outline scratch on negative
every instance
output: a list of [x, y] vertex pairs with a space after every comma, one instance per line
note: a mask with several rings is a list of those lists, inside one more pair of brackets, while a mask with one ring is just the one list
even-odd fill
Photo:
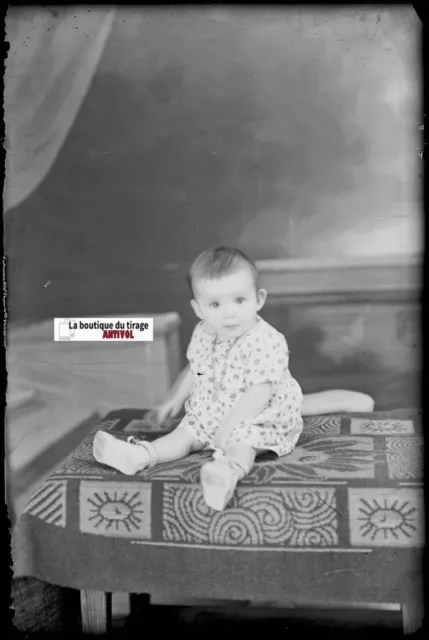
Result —
[[353, 571], [349, 569], [336, 569], [334, 570], [327, 571], [322, 575], [326, 575], [325, 576], [330, 574], [337, 573], [349, 572], [353, 573]]
[[309, 490], [321, 501], [325, 504], [331, 509], [336, 512], [339, 517], [340, 517], [340, 513], [331, 505], [330, 505], [318, 495], [311, 489]]
[[324, 22], [314, 24], [313, 27], [317, 27], [325, 24], [331, 21], [330, 17], [328, 20], [322, 21]]
[[24, 438], [29, 434], [25, 433], [19, 441], [11, 450], [9, 455], [13, 453], [18, 447], [22, 442]]

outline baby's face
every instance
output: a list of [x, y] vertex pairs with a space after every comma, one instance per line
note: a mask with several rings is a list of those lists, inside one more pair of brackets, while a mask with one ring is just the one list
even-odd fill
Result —
[[252, 328], [256, 321], [258, 312], [262, 307], [266, 298], [265, 290], [256, 291], [253, 276], [250, 270], [245, 267], [236, 272], [217, 279], [199, 279], [193, 285], [195, 297], [192, 303], [195, 312], [221, 340], [232, 338], [237, 338]]

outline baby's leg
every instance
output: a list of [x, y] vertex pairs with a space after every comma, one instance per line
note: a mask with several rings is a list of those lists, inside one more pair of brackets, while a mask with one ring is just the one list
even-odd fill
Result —
[[192, 434], [179, 426], [175, 430], [151, 443], [142, 441], [137, 444], [133, 444], [116, 438], [110, 434], [99, 430], [94, 437], [93, 451], [94, 457], [98, 462], [114, 468], [127, 475], [134, 475], [140, 471], [159, 463], [169, 462], [183, 458], [191, 452], [201, 449], [205, 446], [195, 439]]
[[152, 442], [156, 457], [156, 464], [169, 462], [186, 457], [189, 453], [201, 450], [206, 446], [199, 441], [186, 429], [179, 426], [172, 432]]
[[201, 474], [201, 479], [204, 498], [207, 505], [213, 509], [221, 512], [226, 506], [232, 497], [237, 484], [243, 477], [249, 473], [253, 465], [258, 451], [255, 449], [246, 445], [236, 444], [229, 447], [225, 453], [225, 457], [206, 464], [202, 467]]

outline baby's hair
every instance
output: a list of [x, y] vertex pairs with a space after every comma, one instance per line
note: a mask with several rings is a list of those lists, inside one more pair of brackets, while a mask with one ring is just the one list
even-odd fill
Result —
[[219, 278], [237, 271], [244, 266], [250, 269], [255, 283], [255, 288], [258, 288], [258, 273], [254, 262], [238, 249], [222, 246], [206, 249], [194, 261], [187, 275], [187, 280], [192, 296], [194, 297], [193, 283], [198, 279], [212, 279]]

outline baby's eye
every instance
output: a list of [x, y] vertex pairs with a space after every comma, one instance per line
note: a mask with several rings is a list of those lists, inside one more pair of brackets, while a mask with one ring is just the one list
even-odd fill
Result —
[[238, 297], [237, 302], [238, 304], [242, 304], [245, 300], [245, 298], [241, 298], [243, 297], [239, 298]]
[[215, 307], [215, 308], [219, 306], [219, 303], [217, 302], [212, 302], [210, 306]]

